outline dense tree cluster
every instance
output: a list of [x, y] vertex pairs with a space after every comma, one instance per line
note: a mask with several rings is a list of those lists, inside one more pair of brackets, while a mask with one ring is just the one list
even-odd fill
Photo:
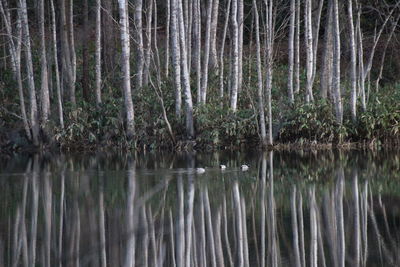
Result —
[[[357, 122], [360, 113], [367, 110], [371, 90], [378, 90], [384, 73], [386, 50], [396, 45], [400, 12], [399, 1], [323, 0], [205, 0], [79, 0], [0, 0], [0, 18], [1, 72], [12, 72], [19, 113], [27, 138], [37, 145], [42, 142], [41, 132], [46, 133], [51, 125], [65, 128], [65, 116], [72, 117], [82, 101], [101, 106], [103, 98], [113, 96], [107, 88], [117, 87], [122, 89], [125, 132], [128, 138], [135, 138], [135, 92], [150, 90], [156, 93], [170, 137], [175, 141], [175, 134], [168, 120], [184, 120], [186, 139], [196, 139], [194, 108], [208, 104], [211, 95], [220, 97], [221, 105], [235, 113], [242, 108], [239, 101], [246, 93], [245, 88], [256, 88], [255, 110], [261, 145], [273, 145], [273, 88], [274, 70], [280, 64], [287, 66], [287, 90], [280, 93], [287, 95], [287, 102], [293, 105], [297, 102], [312, 103], [321, 97], [331, 102], [338, 126], [343, 123], [344, 110], [349, 110], [353, 122]], [[167, 113], [164, 95], [168, 89], [174, 92], [174, 113]], [[246, 77], [247, 65], [257, 73], [255, 81]], [[375, 55], [379, 46], [379, 58]], [[344, 107], [344, 103], [349, 103], [349, 108]], [[215, 75], [218, 81], [213, 83]]]

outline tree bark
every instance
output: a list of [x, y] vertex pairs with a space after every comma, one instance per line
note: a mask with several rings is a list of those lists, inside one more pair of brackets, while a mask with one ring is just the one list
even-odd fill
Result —
[[239, 74], [239, 30], [237, 18], [238, 8], [238, 0], [232, 0], [231, 8], [232, 8], [231, 14], [232, 36], [232, 61], [231, 84], [231, 88], [230, 107], [234, 113], [237, 111], [237, 103], [239, 83], [239, 78], [238, 80]]
[[312, 21], [312, 13], [311, 0], [305, 0], [305, 11], [304, 16], [305, 20], [305, 30], [306, 58], [307, 56], [306, 63], [306, 78], [307, 76], [306, 85], [306, 101], [307, 103], [314, 100], [313, 98], [313, 94], [312, 90], [313, 84], [312, 80], [313, 76], [314, 56], [313, 44]]
[[186, 124], [186, 129], [188, 138], [190, 139], [194, 138], [195, 133], [194, 132], [193, 111], [192, 94], [191, 96], [190, 79], [188, 69], [187, 54], [187, 50], [185, 40], [185, 32], [183, 16], [182, 4], [182, 0], [172, 0], [175, 1], [179, 1], [178, 11], [179, 31], [179, 35], [181, 50], [181, 61], [182, 77], [185, 95], [185, 102]]
[[203, 71], [202, 75], [203, 77], [201, 87], [201, 96], [200, 101], [201, 105], [206, 103], [206, 98], [208, 82], [208, 71], [209, 67], [210, 49], [211, 24], [212, 14], [213, 0], [209, 0], [208, 2], [207, 11], [207, 16], [206, 30], [204, 54], [203, 67]]
[[21, 6], [22, 26], [24, 40], [23, 42], [25, 46], [25, 55], [27, 75], [28, 86], [29, 90], [30, 106], [30, 122], [32, 130], [32, 137], [34, 145], [39, 145], [39, 134], [38, 109], [37, 105], [36, 92], [34, 80], [34, 75], [32, 59], [31, 46], [30, 36], [29, 29], [27, 8], [26, 4], [26, 0], [21, 0], [20, 2]]
[[40, 54], [41, 76], [41, 121], [44, 127], [46, 127], [50, 112], [50, 103], [49, 90], [48, 83], [49, 85], [48, 77], [47, 62], [46, 53], [45, 30], [45, 25], [44, 19], [45, 21], [44, 6], [44, 0], [39, 0], [39, 25], [40, 47]]
[[102, 73], [101, 66], [101, 0], [96, 0], [96, 27], [95, 56], [95, 65], [96, 81], [95, 85], [96, 105], [98, 106], [102, 103], [101, 97], [101, 90], [102, 78], [101, 71]]
[[129, 27], [128, 6], [128, 2], [125, 0], [118, 0], [119, 5], [120, 23], [121, 44], [122, 50], [121, 61], [123, 77], [123, 83], [124, 101], [126, 113], [126, 131], [128, 139], [132, 138], [135, 133], [134, 124], [134, 112], [132, 99], [130, 79], [130, 44]]
[[181, 92], [181, 48], [179, 42], [179, 29], [177, 12], [178, 10], [177, 4], [177, 0], [171, 0], [171, 35], [172, 41], [171, 46], [172, 62], [174, 73], [175, 97], [175, 113], [177, 118], [180, 118], [181, 114], [182, 99]]
[[83, 3], [83, 27], [84, 37], [83, 35], [84, 40], [82, 46], [82, 76], [81, 80], [82, 84], [82, 90], [83, 98], [86, 102], [90, 102], [89, 95], [90, 95], [89, 90], [90, 85], [89, 84], [90, 75], [89, 68], [90, 63], [89, 62], [89, 51], [88, 46], [90, 41], [89, 24], [89, 15], [88, 0], [84, 0]]
[[52, 31], [53, 45], [53, 49], [55, 76], [56, 85], [57, 99], [58, 109], [59, 121], [61, 129], [64, 129], [64, 122], [63, 113], [62, 98], [60, 81], [59, 72], [59, 68], [58, 53], [57, 44], [56, 23], [56, 18], [55, 13], [54, 4], [53, 0], [50, 0], [51, 9]]
[[148, 0], [148, 5], [146, 9], [147, 16], [146, 17], [146, 27], [145, 31], [146, 39], [146, 47], [144, 57], [144, 62], [143, 81], [143, 85], [147, 86], [148, 84], [150, 72], [151, 57], [152, 49], [152, 40], [151, 27], [152, 23], [153, 5], [153, 0]]
[[339, 21], [339, 17], [338, 0], [333, 0], [333, 29], [334, 49], [333, 72], [333, 81], [334, 97], [335, 109], [336, 119], [340, 126], [343, 121], [343, 111], [341, 93], [340, 70], [340, 59], [341, 51], [340, 36]]
[[353, 19], [352, 0], [348, 0], [348, 17], [349, 21], [350, 41], [349, 39], [350, 44], [351, 60], [350, 72], [351, 92], [350, 109], [353, 122], [356, 122], [357, 118], [357, 112], [356, 108], [357, 100], [357, 86], [356, 69], [356, 65], [357, 57], [356, 59], [357, 51], [356, 53], [355, 35], [354, 28]]
[[325, 27], [324, 42], [323, 49], [322, 62], [320, 78], [320, 94], [323, 99], [326, 99], [329, 93], [331, 93], [332, 81], [332, 76], [333, 54], [333, 29], [332, 31], [333, 14], [332, 1], [328, 1], [328, 5], [327, 10]]
[[260, 139], [262, 145], [265, 146], [267, 143], [266, 128], [265, 121], [264, 106], [263, 83], [262, 73], [261, 54], [260, 36], [259, 29], [259, 16], [258, 11], [257, 4], [256, 0], [253, 0], [253, 9], [255, 18], [255, 27], [256, 47], [256, 51], [257, 73], [257, 79], [258, 91], [257, 89], [258, 96], [259, 110], [260, 132]]
[[[294, 41], [295, 21], [296, 13], [295, 4], [295, 0], [291, 0], [290, 3], [290, 23], [289, 28], [288, 49], [288, 97], [291, 104], [295, 103], [294, 102], [293, 78], [294, 58]], [[257, 33], [257, 28], [256, 31]]]
[[211, 69], [218, 69], [218, 65], [217, 46], [217, 37], [216, 39], [218, 26], [219, 6], [219, 0], [213, 0], [212, 16], [211, 25], [210, 54], [210, 65]]
[[[16, 81], [18, 86], [18, 90], [20, 105], [22, 119], [26, 135], [29, 141], [32, 137], [26, 111], [24, 94], [22, 82], [21, 71], [21, 50], [22, 36], [21, 19], [20, 10], [18, 11], [18, 15], [16, 20], [16, 33], [13, 33], [11, 25], [11, 16], [10, 16], [6, 5], [3, 6], [3, 0], [0, 0], [0, 11], [3, 17], [4, 22], [7, 34], [9, 41], [9, 47], [11, 58], [12, 69], [14, 73], [14, 77]], [[16, 38], [16, 42], [14, 42], [13, 34], [15, 34]], [[5, 5], [8, 2], [4, 1]]]

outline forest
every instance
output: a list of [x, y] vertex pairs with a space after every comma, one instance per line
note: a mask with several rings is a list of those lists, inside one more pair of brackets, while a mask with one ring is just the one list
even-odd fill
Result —
[[245, 146], [273, 148], [352, 146], [398, 146], [400, 142], [400, 48], [399, 36], [400, 1], [390, 0], [117, 0], [0, 0], [0, 151], [58, 148], [69, 150], [81, 150], [105, 147], [146, 150], [163, 148], [176, 150], [238, 148]]

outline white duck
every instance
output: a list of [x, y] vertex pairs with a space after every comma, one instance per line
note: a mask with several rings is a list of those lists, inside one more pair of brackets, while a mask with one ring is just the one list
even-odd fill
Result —
[[205, 169], [203, 168], [196, 168], [196, 173], [200, 174], [205, 173]]
[[221, 170], [225, 170], [226, 169], [226, 165], [221, 164], [220, 166], [219, 166]]
[[241, 165], [241, 170], [243, 171], [247, 171], [249, 168], [249, 166], [247, 165]]

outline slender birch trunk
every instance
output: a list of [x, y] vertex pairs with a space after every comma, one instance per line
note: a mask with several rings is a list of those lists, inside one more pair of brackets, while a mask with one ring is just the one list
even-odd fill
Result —
[[296, 2], [296, 17], [295, 15], [296, 20], [295, 25], [296, 23], [295, 34], [295, 41], [294, 62], [294, 78], [295, 82], [294, 93], [297, 94], [300, 92], [300, 29], [301, 25], [300, 20], [300, 10], [301, 12], [300, 4], [300, 0], [295, 0]]
[[338, 0], [333, 0], [333, 29], [334, 49], [333, 72], [333, 82], [334, 96], [335, 110], [336, 118], [337, 122], [341, 125], [343, 121], [343, 112], [341, 92], [340, 71], [340, 61], [341, 49], [340, 38], [339, 19], [339, 15]]
[[171, 35], [172, 41], [171, 45], [172, 63], [174, 72], [175, 94], [175, 113], [178, 119], [181, 115], [182, 98], [181, 93], [181, 48], [179, 42], [179, 29], [177, 11], [178, 13], [177, 0], [171, 0]]
[[257, 4], [256, 0], [253, 0], [253, 9], [255, 18], [255, 24], [256, 46], [256, 51], [257, 73], [258, 96], [259, 110], [260, 132], [261, 143], [264, 147], [267, 143], [266, 129], [264, 109], [264, 105], [263, 84], [262, 72], [261, 55], [260, 34], [259, 31], [259, 16], [258, 11]]
[[[294, 102], [293, 78], [294, 58], [294, 41], [295, 23], [296, 13], [295, 4], [295, 0], [291, 0], [290, 3], [290, 23], [289, 27], [288, 48], [288, 97], [291, 104], [295, 103]], [[256, 18], [256, 28], [258, 27], [257, 24], [258, 23]], [[257, 33], [257, 28], [256, 30], [256, 35]]]
[[243, 82], [243, 44], [244, 14], [244, 0], [237, 0], [237, 14], [238, 34], [238, 58], [239, 56], [238, 65], [238, 92], [240, 92], [242, 88]]
[[237, 17], [238, 9], [238, 0], [232, 0], [231, 8], [232, 8], [231, 14], [232, 36], [232, 59], [231, 86], [230, 90], [231, 94], [230, 101], [230, 107], [234, 113], [237, 111], [237, 102], [239, 86], [239, 59], [239, 29]]
[[185, 102], [186, 124], [186, 129], [189, 140], [190, 139], [194, 138], [195, 133], [194, 133], [193, 110], [192, 96], [191, 94], [190, 79], [188, 70], [187, 53], [186, 45], [185, 40], [185, 31], [183, 17], [182, 0], [173, 0], [175, 1], [179, 1], [179, 7], [178, 5], [179, 10], [178, 14], [179, 28], [179, 36], [181, 48], [181, 61], [182, 77], [185, 95]]
[[56, 18], [55, 13], [54, 4], [53, 0], [50, 0], [51, 11], [52, 29], [53, 47], [53, 51], [55, 75], [56, 87], [57, 97], [58, 113], [59, 121], [61, 129], [64, 129], [64, 122], [63, 113], [62, 98], [60, 81], [59, 68], [58, 54], [57, 45], [56, 23]]
[[21, 10], [21, 17], [22, 15], [21, 21], [24, 41], [23, 42], [25, 46], [25, 55], [28, 85], [29, 90], [30, 106], [30, 122], [32, 130], [32, 136], [34, 145], [39, 145], [39, 122], [37, 102], [36, 96], [36, 92], [34, 80], [34, 75], [32, 59], [31, 46], [30, 36], [29, 29], [27, 8], [26, 4], [26, 0], [20, 0]]
[[349, 24], [350, 38], [351, 62], [350, 70], [351, 92], [351, 99], [350, 104], [351, 114], [353, 122], [356, 122], [357, 118], [357, 112], [356, 108], [357, 100], [357, 90], [356, 65], [357, 57], [356, 59], [357, 51], [356, 53], [355, 33], [354, 28], [353, 19], [352, 0], [348, 0], [348, 14]]
[[143, 83], [143, 79], [144, 73], [143, 75], [144, 59], [143, 32], [142, 12], [143, 0], [135, 0], [134, 5], [134, 33], [135, 47], [134, 45], [136, 57], [135, 68], [135, 90], [142, 88]]
[[146, 39], [146, 47], [144, 55], [144, 61], [143, 80], [143, 85], [147, 86], [149, 81], [151, 59], [152, 47], [152, 41], [151, 28], [152, 22], [153, 4], [153, 0], [148, 0], [148, 5], [146, 9], [147, 16], [146, 17], [146, 27], [145, 31]]
[[[24, 127], [27, 136], [29, 141], [32, 137], [29, 124], [26, 111], [24, 94], [21, 73], [21, 59], [20, 55], [21, 53], [22, 33], [20, 9], [18, 11], [18, 15], [16, 21], [16, 33], [13, 33], [11, 26], [11, 20], [6, 5], [3, 6], [3, 0], [0, 0], [0, 11], [3, 17], [4, 22], [7, 34], [9, 41], [9, 47], [11, 58], [12, 67], [14, 74], [14, 76], [18, 86], [18, 90], [20, 105], [21, 114]], [[15, 42], [13, 37], [15, 35]], [[4, 3], [8, 3], [5, 0]]]
[[101, 96], [101, 85], [102, 81], [101, 68], [101, 0], [96, 0], [96, 28], [95, 55], [95, 70], [96, 76], [95, 80], [96, 80], [95, 86], [96, 104], [98, 106], [102, 103]]
[[312, 84], [314, 84], [316, 73], [318, 55], [319, 37], [320, 23], [322, 12], [323, 7], [324, 3], [324, 0], [319, 0], [319, 2], [317, 12], [315, 19], [315, 21], [313, 27], [313, 65], [312, 80]]
[[206, 103], [206, 98], [208, 82], [208, 71], [209, 67], [210, 49], [211, 24], [212, 14], [213, 0], [209, 0], [208, 3], [207, 9], [207, 13], [206, 18], [207, 16], [206, 30], [204, 54], [203, 65], [203, 70], [202, 75], [203, 77], [201, 87], [201, 96], [200, 101], [201, 105]]
[[221, 105], [223, 105], [222, 101], [224, 96], [224, 65], [225, 45], [227, 32], [230, 15], [231, 5], [231, 0], [228, 0], [227, 7], [226, 5], [225, 20], [224, 27], [221, 44], [221, 49], [219, 58], [220, 70], [219, 77], [220, 75], [219, 92], [220, 90]]
[[363, 73], [364, 73], [364, 62], [363, 41], [363, 35], [361, 29], [360, 17], [361, 15], [361, 8], [359, 5], [357, 13], [357, 22], [356, 20], [357, 28], [357, 33], [358, 39], [357, 37], [358, 47], [358, 73], [359, 85], [360, 87], [359, 92], [361, 100], [361, 104], [363, 112], [367, 111], [366, 110], [366, 102], [365, 85], [365, 81]]
[[196, 79], [197, 99], [197, 103], [201, 103], [201, 78], [202, 74], [201, 69], [201, 21], [200, 0], [194, 0], [193, 9], [194, 9], [193, 14], [193, 41], [194, 45], [193, 56], [193, 61], [195, 65]]
[[314, 100], [313, 97], [312, 87], [313, 85], [312, 78], [313, 74], [314, 58], [313, 42], [312, 23], [312, 11], [311, 0], [305, 0], [305, 15], [304, 13], [305, 21], [305, 30], [306, 58], [307, 56], [306, 63], [307, 61], [306, 68], [306, 75], [307, 79], [306, 84], [306, 101], [307, 103]]
[[332, 80], [333, 54], [333, 32], [332, 28], [333, 28], [332, 24], [333, 20], [333, 8], [332, 1], [328, 1], [328, 5], [327, 9], [324, 38], [323, 52], [322, 57], [322, 62], [320, 78], [320, 93], [321, 97], [325, 99], [328, 97], [328, 92], [331, 96]]
[[76, 59], [75, 45], [74, 28], [73, 15], [74, 17], [73, 8], [73, 4], [74, 0], [69, 0], [69, 9], [68, 30], [68, 36], [69, 40], [70, 52], [71, 60], [70, 58], [71, 66], [71, 75], [72, 73], [70, 84], [71, 101], [73, 105], [76, 105], [76, 89], [75, 85], [76, 81], [76, 70], [77, 66]]
[[84, 34], [83, 38], [84, 38], [82, 46], [82, 72], [81, 76], [82, 90], [83, 99], [87, 102], [89, 102], [90, 101], [89, 96], [89, 86], [90, 81], [89, 83], [90, 76], [89, 65], [90, 65], [89, 60], [89, 43], [90, 39], [89, 24], [89, 12], [88, 1], [90, 0], [83, 0], [83, 32]]
[[169, 52], [170, 48], [169, 49], [170, 39], [170, 27], [171, 15], [171, 11], [170, 13], [171, 8], [170, 1], [172, 0], [167, 0], [166, 3], [166, 28], [165, 47], [165, 60], [164, 58], [165, 64], [165, 77], [169, 78], [169, 62], [170, 56]]
[[217, 45], [217, 40], [216, 36], [217, 36], [219, 9], [219, 1], [221, 0], [213, 0], [212, 16], [211, 25], [210, 49], [210, 65], [211, 69], [218, 69], [218, 64]]
[[61, 47], [61, 53], [60, 53], [62, 65], [62, 76], [63, 84], [66, 84], [68, 89], [68, 94], [69, 100], [74, 107], [76, 103], [75, 100], [75, 89], [73, 81], [73, 73], [72, 68], [71, 57], [70, 46], [68, 36], [68, 25], [66, 17], [66, 4], [65, 0], [60, 0], [59, 4], [60, 12], [59, 16], [60, 16]]
[[50, 104], [49, 89], [48, 85], [49, 83], [48, 79], [47, 60], [46, 56], [45, 27], [44, 0], [39, 0], [38, 7], [39, 5], [39, 25], [40, 47], [40, 54], [41, 76], [41, 121], [44, 127], [45, 125], [46, 127], [50, 112]]
[[274, 34], [274, 25], [273, 20], [274, 22], [273, 1], [271, 0], [265, 1], [266, 7], [266, 21], [267, 25], [266, 42], [266, 85], [267, 96], [268, 114], [268, 145], [273, 145], [272, 126], [272, 74], [273, 56]]
[[130, 45], [129, 24], [128, 9], [127, 11], [128, 3], [126, 0], [118, 0], [119, 5], [120, 23], [121, 44], [122, 50], [121, 60], [123, 77], [123, 83], [124, 101], [126, 113], [126, 130], [128, 138], [132, 138], [135, 132], [134, 125], [134, 112], [132, 99], [130, 79]]

